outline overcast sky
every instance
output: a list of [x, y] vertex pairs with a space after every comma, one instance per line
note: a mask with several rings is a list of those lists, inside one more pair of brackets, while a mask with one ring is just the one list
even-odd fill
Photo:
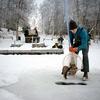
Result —
[[36, 0], [36, 1], [38, 5], [42, 3], [44, 0]]

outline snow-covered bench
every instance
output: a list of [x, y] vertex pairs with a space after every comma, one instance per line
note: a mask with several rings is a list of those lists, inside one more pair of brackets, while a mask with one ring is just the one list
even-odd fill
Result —
[[29, 54], [33, 55], [38, 54], [63, 54], [64, 53], [63, 49], [34, 49], [30, 50], [0, 50], [0, 54], [6, 54], [4, 55], [13, 54]]

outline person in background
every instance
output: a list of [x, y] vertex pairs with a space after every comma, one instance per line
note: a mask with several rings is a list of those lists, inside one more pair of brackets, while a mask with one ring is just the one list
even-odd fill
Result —
[[82, 51], [83, 59], [82, 58], [83, 68], [82, 67], [81, 71], [84, 72], [82, 80], [85, 81], [88, 79], [89, 65], [88, 50], [89, 52], [89, 42], [88, 44], [89, 37], [87, 31], [82, 27], [77, 26], [76, 22], [74, 20], [70, 20], [69, 25], [69, 34], [70, 42], [71, 46], [69, 47], [69, 51], [74, 52], [77, 54], [80, 52], [78, 51]]
[[62, 35], [60, 35], [60, 37], [58, 39], [58, 44], [59, 42], [61, 46], [62, 45], [64, 40]]
[[28, 27], [24, 29], [24, 34], [26, 38], [29, 34], [29, 33]]
[[34, 29], [34, 36], [38, 37], [36, 36], [38, 36], [38, 32], [36, 26]]

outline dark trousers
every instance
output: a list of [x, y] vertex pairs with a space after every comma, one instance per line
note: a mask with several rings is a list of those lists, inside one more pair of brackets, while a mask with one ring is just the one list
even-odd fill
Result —
[[[85, 72], [89, 72], [89, 58], [88, 57], [89, 45], [88, 48], [84, 49], [82, 49], [82, 53], [83, 57], [82, 61], [83, 63], [83, 69], [80, 71]], [[78, 52], [77, 53], [78, 55]]]
[[89, 72], [89, 58], [88, 57], [89, 45], [87, 49], [83, 49], [82, 51], [83, 57], [83, 67], [82, 71], [85, 72]]

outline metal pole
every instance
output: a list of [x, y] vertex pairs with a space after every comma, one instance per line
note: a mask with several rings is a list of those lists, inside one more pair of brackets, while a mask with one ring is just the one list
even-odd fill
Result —
[[69, 12], [69, 5], [68, 7], [69, 3], [68, 5], [68, 0], [64, 0], [64, 22], [67, 23], [67, 27], [68, 39], [69, 46], [70, 46], [69, 35], [69, 19], [70, 21]]

